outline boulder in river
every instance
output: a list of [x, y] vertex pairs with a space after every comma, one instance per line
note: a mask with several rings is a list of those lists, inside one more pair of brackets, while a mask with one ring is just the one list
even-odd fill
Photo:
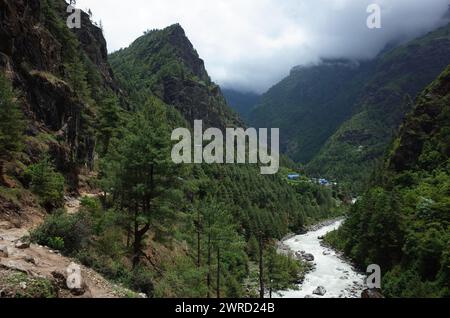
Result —
[[304, 260], [309, 262], [313, 262], [315, 259], [314, 255], [308, 253], [303, 255]]
[[327, 293], [327, 291], [324, 286], [321, 286], [317, 287], [313, 292], [314, 295], [323, 296]]

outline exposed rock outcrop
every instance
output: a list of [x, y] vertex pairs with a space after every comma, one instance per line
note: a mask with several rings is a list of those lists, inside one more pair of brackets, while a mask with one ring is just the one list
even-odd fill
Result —
[[152, 30], [136, 40], [130, 47], [111, 54], [110, 59], [113, 69], [119, 80], [126, 88], [130, 72], [135, 75], [135, 83], [129, 90], [132, 100], [137, 103], [142, 103], [142, 89], [147, 89], [162, 100], [165, 104], [174, 106], [191, 125], [194, 120], [202, 119], [206, 127], [224, 128], [229, 127], [243, 127], [244, 125], [237, 115], [228, 106], [219, 86], [212, 82], [205, 68], [204, 62], [199, 56], [180, 25], [176, 24], [161, 30]]
[[[68, 64], [71, 58], [93, 65], [92, 69], [99, 72], [99, 85], [118, 91], [111, 68], [108, 63], [106, 43], [100, 28], [92, 24], [87, 14], [83, 12], [81, 29], [69, 30], [64, 24], [67, 5], [63, 0], [50, 1], [28, 0], [20, 0], [14, 1], [0, 0], [0, 71], [4, 71], [12, 81], [15, 89], [19, 92], [20, 102], [29, 124], [27, 134], [31, 136], [42, 134], [55, 136], [46, 141], [50, 154], [56, 162], [58, 170], [64, 173], [72, 189], [77, 189], [79, 167], [83, 165], [92, 166], [94, 155], [95, 140], [88, 131], [92, 121], [88, 118], [93, 116], [89, 101], [82, 97], [72, 87], [68, 74]], [[27, 156], [33, 161], [41, 154], [34, 145], [26, 148]], [[68, 41], [76, 41], [79, 40], [79, 49], [73, 50], [74, 56], [67, 56]], [[60, 17], [59, 23], [54, 21]]]

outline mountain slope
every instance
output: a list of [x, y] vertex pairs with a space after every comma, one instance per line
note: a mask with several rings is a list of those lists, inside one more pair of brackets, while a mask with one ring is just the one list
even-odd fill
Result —
[[203, 119], [206, 126], [222, 128], [241, 125], [241, 121], [235, 113], [229, 109], [223, 96], [220, 87], [212, 82], [204, 67], [204, 62], [200, 58], [180, 25], [176, 24], [161, 30], [153, 30], [136, 40], [131, 46], [111, 54], [109, 60], [122, 87], [130, 94], [131, 102], [137, 105], [142, 105], [150, 92], [162, 100], [165, 104], [173, 106], [178, 110], [191, 125], [195, 119]]
[[336, 133], [332, 136], [316, 158], [307, 166], [310, 173], [323, 175], [353, 184], [356, 189], [360, 189], [370, 173], [378, 159], [382, 157], [386, 148], [406, 114], [411, 108], [414, 100], [418, 93], [428, 85], [450, 62], [450, 24], [437, 30], [383, 54], [377, 58], [373, 73], [355, 107], [355, 115], [343, 124]]
[[384, 271], [383, 292], [389, 297], [450, 297], [450, 291], [450, 230], [450, 202], [449, 198], [450, 184], [450, 65], [419, 97], [413, 110], [407, 117], [388, 155], [383, 168], [378, 171], [370, 189], [352, 209], [348, 219], [343, 228], [329, 239], [341, 248], [363, 267], [369, 264], [379, 264]]
[[228, 105], [238, 113], [242, 119], [248, 121], [251, 112], [258, 102], [260, 95], [253, 93], [249, 92], [245, 93], [241, 92], [231, 89], [223, 89], [223, 93], [227, 101]]
[[294, 68], [288, 77], [273, 87], [265, 94], [261, 98], [259, 102], [249, 116], [250, 124], [257, 127], [273, 127], [280, 128], [282, 150], [296, 162], [307, 163], [316, 155], [327, 140], [343, 122], [351, 117], [354, 104], [362, 88], [370, 65], [343, 60], [325, 60], [316, 66]]
[[[1, 264], [14, 272], [24, 266], [27, 273], [43, 262], [42, 270], [47, 274], [55, 264], [58, 284], [69, 257], [114, 281], [122, 283], [129, 288], [155, 297], [203, 297], [215, 294], [219, 297], [250, 297], [256, 294], [256, 262], [268, 273], [259, 279], [273, 290], [295, 286], [303, 267], [297, 262], [276, 253], [275, 242], [290, 231], [300, 231], [307, 224], [340, 212], [337, 208], [338, 194], [336, 189], [324, 188], [305, 179], [293, 184], [286, 181], [287, 169], [278, 175], [261, 175], [258, 165], [176, 165], [171, 159], [171, 131], [195, 119], [203, 119], [207, 125], [221, 128], [242, 125], [237, 115], [228, 108], [219, 87], [211, 82], [202, 62], [178, 24], [161, 31], [152, 31], [140, 38], [129, 48], [111, 56], [118, 82], [106, 59], [106, 43], [99, 28], [93, 25], [83, 12], [82, 30], [69, 30], [65, 23], [66, 2], [53, 0], [0, 1], [2, 16], [0, 31], [0, 113], [5, 114], [10, 109], [17, 124], [24, 118], [26, 129], [18, 125], [13, 133], [7, 130], [12, 125], [0, 115], [1, 166], [7, 176], [0, 178], [0, 235], [9, 238], [0, 249]], [[0, 284], [6, 284], [9, 295], [22, 288], [16, 280], [4, 282], [2, 277]], [[17, 134], [24, 147], [2, 147]], [[34, 228], [24, 245], [16, 240], [27, 228]], [[266, 256], [280, 265], [275, 268], [264, 261]], [[74, 198], [79, 192], [92, 194], [82, 198]], [[25, 249], [15, 255], [16, 243]], [[37, 244], [50, 247], [52, 252], [38, 248]], [[9, 152], [4, 168], [4, 149]], [[259, 293], [264, 294], [264, 283]], [[110, 284], [105, 292], [110, 295]]]

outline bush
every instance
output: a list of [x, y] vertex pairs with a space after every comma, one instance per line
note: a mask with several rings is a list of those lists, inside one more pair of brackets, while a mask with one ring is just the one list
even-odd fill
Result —
[[53, 238], [49, 238], [48, 243], [48, 247], [49, 247], [56, 250], [60, 250], [60, 251], [64, 250], [64, 239], [60, 237], [55, 237]]
[[63, 210], [59, 210], [56, 214], [49, 216], [41, 226], [34, 230], [31, 234], [31, 238], [33, 242], [59, 250], [67, 255], [73, 255], [77, 252], [86, 247], [91, 235], [91, 228], [90, 223], [86, 215], [82, 213], [74, 215], [67, 215]]
[[62, 207], [64, 204], [64, 178], [60, 173], [56, 172], [53, 166], [47, 157], [39, 162], [28, 167], [24, 174], [25, 179], [28, 183], [32, 192], [38, 195], [40, 204], [49, 211]]
[[132, 273], [130, 277], [130, 280], [128, 284], [133, 290], [138, 291], [144, 293], [149, 297], [153, 297], [154, 293], [154, 289], [153, 278], [152, 274], [149, 271], [142, 267], [135, 269]]

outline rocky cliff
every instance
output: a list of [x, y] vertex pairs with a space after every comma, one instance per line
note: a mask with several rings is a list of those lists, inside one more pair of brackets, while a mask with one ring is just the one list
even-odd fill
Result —
[[19, 95], [20, 103], [28, 121], [26, 155], [24, 160], [31, 162], [36, 161], [43, 149], [47, 150], [56, 162], [57, 168], [65, 174], [72, 188], [76, 189], [79, 167], [84, 165], [93, 166], [95, 140], [89, 132], [94, 117], [96, 97], [94, 89], [99, 83], [102, 88], [118, 91], [111, 69], [107, 61], [106, 41], [103, 37], [101, 29], [91, 23], [87, 14], [82, 12], [82, 28], [71, 30], [64, 24], [67, 4], [62, 0], [20, 0], [14, 1], [0, 0], [0, 69], [6, 73]]
[[163, 30], [155, 30], [149, 31], [143, 36], [138, 39], [129, 47], [114, 53], [110, 57], [110, 61], [122, 87], [131, 95], [133, 105], [142, 105], [149, 94], [155, 95], [168, 105], [174, 106], [191, 125], [195, 119], [203, 119], [206, 126], [223, 128], [229, 126], [243, 126], [241, 120], [228, 106], [219, 86], [213, 83], [206, 71], [204, 63], [201, 59], [179, 24], [175, 24]]

